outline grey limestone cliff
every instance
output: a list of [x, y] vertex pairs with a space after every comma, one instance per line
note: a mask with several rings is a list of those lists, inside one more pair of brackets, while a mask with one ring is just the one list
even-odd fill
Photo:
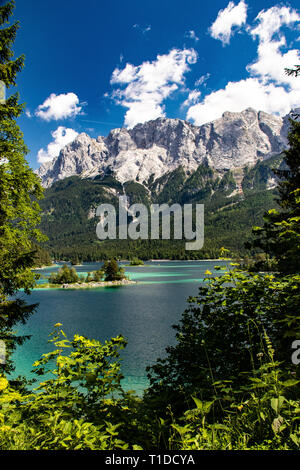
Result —
[[194, 171], [202, 163], [208, 164], [212, 168], [219, 171], [232, 170], [246, 166], [253, 166], [258, 162], [281, 152], [287, 145], [288, 119], [275, 116], [249, 108], [239, 113], [225, 112], [221, 118], [198, 127], [188, 122], [178, 119], [161, 118], [141, 124], [136, 125], [133, 129], [113, 129], [107, 137], [90, 138], [86, 133], [79, 134], [74, 141], [63, 148], [58, 156], [52, 161], [42, 165], [37, 171], [42, 181], [43, 186], [48, 187], [54, 182], [77, 174], [83, 178], [94, 177], [111, 169], [117, 178], [120, 182], [132, 181], [147, 182], [151, 176], [155, 179], [171, 171], [180, 166], [190, 171]]

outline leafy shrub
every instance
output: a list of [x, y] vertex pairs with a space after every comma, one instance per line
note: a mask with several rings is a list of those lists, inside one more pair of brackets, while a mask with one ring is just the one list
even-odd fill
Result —
[[54, 273], [50, 275], [49, 282], [52, 284], [62, 284], [75, 283], [80, 281], [80, 279], [74, 267], [70, 267], [66, 264], [64, 264], [63, 267], [58, 270], [58, 273]]

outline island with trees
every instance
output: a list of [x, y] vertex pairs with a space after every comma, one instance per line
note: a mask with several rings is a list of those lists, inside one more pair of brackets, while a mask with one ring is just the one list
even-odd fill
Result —
[[118, 263], [114, 258], [110, 261], [105, 261], [102, 267], [96, 271], [88, 272], [87, 275], [82, 274], [78, 274], [73, 266], [68, 266], [68, 264], [64, 264], [56, 273], [52, 273], [48, 279], [48, 283], [44, 284], [44, 287], [56, 288], [59, 287], [65, 289], [81, 289], [123, 285], [136, 284], [136, 281], [132, 281], [125, 276], [125, 272], [123, 268], [119, 267]]
[[133, 257], [130, 261], [130, 266], [144, 266], [144, 264], [143, 260], [140, 259], [136, 257]]

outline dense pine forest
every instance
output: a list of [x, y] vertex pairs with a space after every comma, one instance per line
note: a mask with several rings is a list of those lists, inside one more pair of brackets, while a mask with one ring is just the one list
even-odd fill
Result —
[[[244, 243], [252, 238], [251, 227], [262, 223], [265, 211], [277, 206], [276, 199], [278, 195], [277, 189], [267, 189], [268, 178], [274, 175], [273, 169], [282, 167], [282, 156], [275, 156], [264, 162], [260, 162], [253, 168], [244, 170], [241, 193], [235, 193], [236, 182], [229, 170], [222, 178], [214, 177], [211, 169], [201, 166], [188, 178], [180, 167], [170, 174], [163, 177], [150, 185], [149, 193], [144, 186], [136, 182], [126, 183], [123, 188], [111, 175], [101, 179], [85, 179], [75, 176], [56, 183], [44, 193], [45, 197], [40, 203], [42, 209], [41, 230], [46, 233], [49, 239], [45, 246], [55, 259], [71, 259], [74, 255], [83, 261], [93, 261], [109, 259], [115, 257], [119, 259], [129, 259], [135, 255], [143, 259], [196, 259], [219, 258], [221, 247], [226, 247], [235, 256], [254, 255], [258, 250], [247, 251]], [[116, 209], [118, 214], [118, 195], [113, 196], [107, 191], [112, 188], [117, 188], [121, 196], [125, 192], [131, 203], [143, 203], [148, 207], [152, 204], [172, 203], [189, 204], [204, 204], [205, 212], [205, 229], [203, 250], [189, 252], [185, 250], [185, 240], [113, 240], [99, 241], [96, 236], [97, 219], [93, 214], [100, 203], [111, 203]], [[163, 179], [163, 190], [157, 194], [154, 188], [162, 184]]]

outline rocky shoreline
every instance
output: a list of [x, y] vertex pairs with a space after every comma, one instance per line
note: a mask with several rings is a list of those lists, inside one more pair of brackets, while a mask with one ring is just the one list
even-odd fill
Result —
[[67, 284], [63, 284], [59, 287], [62, 289], [84, 289], [91, 288], [106, 287], [113, 286], [130, 285], [137, 284], [137, 281], [133, 281], [128, 279], [122, 279], [124, 280], [110, 281], [105, 281], [93, 282], [85, 283], [87, 282], [79, 283]]

